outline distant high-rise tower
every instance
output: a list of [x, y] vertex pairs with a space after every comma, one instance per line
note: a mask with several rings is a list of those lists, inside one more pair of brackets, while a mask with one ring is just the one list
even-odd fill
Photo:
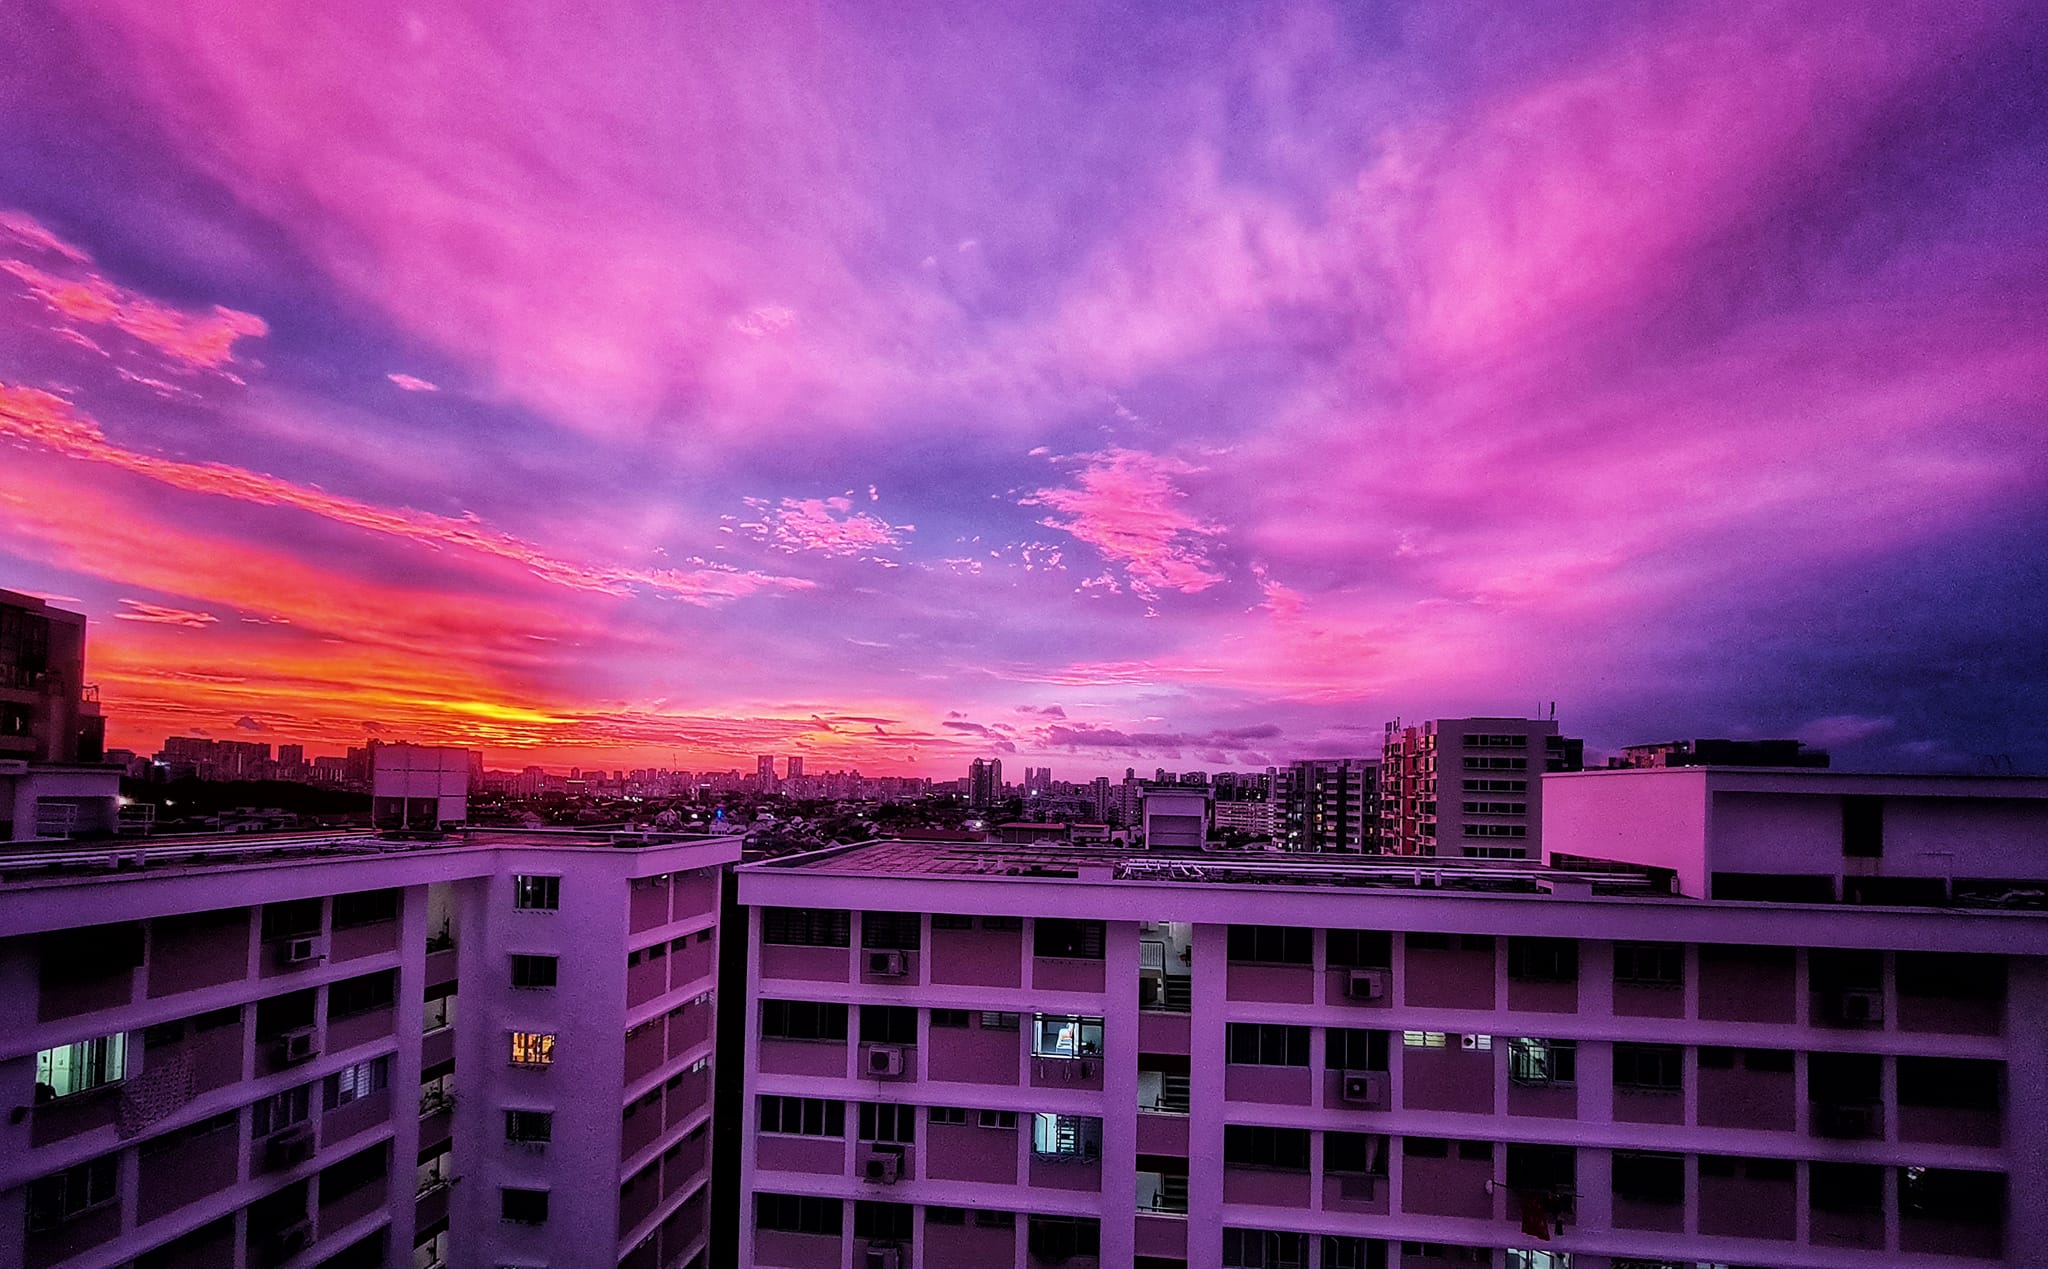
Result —
[[970, 765], [969, 780], [970, 806], [977, 808], [992, 807], [1003, 798], [1003, 786], [1000, 759], [976, 759]]
[[775, 761], [773, 755], [758, 755], [757, 760], [757, 774], [763, 786], [772, 786], [775, 782]]
[[791, 755], [786, 760], [786, 778], [793, 781], [802, 777], [804, 760], [801, 756]]
[[1583, 768], [1583, 741], [1561, 736], [1556, 721], [1497, 717], [1434, 720], [1403, 728], [1398, 721], [1387, 723], [1381, 770], [1381, 842], [1386, 853], [1474, 858], [1541, 858], [1541, 778], [1545, 772], [1573, 772]]

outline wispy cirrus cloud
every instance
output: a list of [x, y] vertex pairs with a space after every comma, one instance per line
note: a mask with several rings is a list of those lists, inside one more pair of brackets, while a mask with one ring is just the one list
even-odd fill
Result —
[[216, 623], [219, 619], [213, 613], [168, 607], [128, 598], [119, 600], [126, 610], [113, 614], [117, 620], [201, 629]]
[[736, 599], [769, 590], [806, 588], [806, 581], [702, 561], [681, 569], [636, 569], [574, 563], [472, 519], [460, 519], [407, 509], [378, 506], [222, 464], [186, 462], [149, 455], [113, 443], [96, 422], [53, 393], [0, 382], [0, 439], [31, 445], [71, 458], [108, 465], [186, 491], [310, 513], [340, 524], [422, 544], [463, 549], [520, 566], [548, 582], [584, 590], [623, 594], [637, 586], [702, 605]]
[[397, 387], [408, 392], [437, 392], [441, 389], [432, 382], [401, 372], [387, 373], [386, 378]]

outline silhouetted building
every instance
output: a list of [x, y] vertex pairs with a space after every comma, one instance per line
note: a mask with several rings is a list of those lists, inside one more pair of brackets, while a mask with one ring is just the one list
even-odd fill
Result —
[[1830, 757], [1826, 751], [1809, 749], [1796, 739], [1740, 740], [1719, 739], [1696, 739], [1626, 746], [1619, 758], [1610, 760], [1610, 767], [1647, 768], [1710, 766], [1823, 769], [1830, 766]]

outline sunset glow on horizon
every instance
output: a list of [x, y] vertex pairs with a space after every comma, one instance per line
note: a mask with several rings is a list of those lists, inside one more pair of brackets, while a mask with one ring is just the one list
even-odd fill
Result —
[[1377, 752], [1386, 719], [1548, 711], [1595, 751], [1683, 736], [1796, 736], [1864, 769], [2048, 768], [2048, 40], [2048, 14], [2020, 3], [1645, 3], [1164, 6], [621, 6], [571, 21], [538, 6], [28, 4], [0, 61], [0, 584], [86, 613], [112, 744], [149, 752], [174, 733], [339, 751], [370, 736], [482, 747], [489, 766], [749, 768], [755, 754], [803, 755], [807, 769], [957, 777], [976, 756], [1051, 765], [1061, 778]]

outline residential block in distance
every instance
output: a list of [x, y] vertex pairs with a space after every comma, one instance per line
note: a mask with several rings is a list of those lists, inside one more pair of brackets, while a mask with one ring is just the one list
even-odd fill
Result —
[[345, 834], [129, 841], [0, 852], [0, 1254], [0, 1265], [42, 1269], [461, 1269], [473, 1266], [664, 1269], [704, 1265], [718, 899], [722, 871], [738, 856], [736, 838], [562, 831], [467, 830], [428, 840]]
[[1561, 735], [1556, 721], [1501, 717], [1432, 720], [1404, 727], [1397, 721], [1386, 724], [1379, 778], [1380, 851], [1388, 854], [1487, 859], [1541, 859], [1543, 775], [1577, 771], [1583, 766], [1583, 741]]
[[787, 1269], [1042, 1266], [1585, 1269], [1716, 1266], [1787, 1269], [2048, 1264], [2048, 1054], [2040, 1021], [2048, 1015], [2048, 781], [1669, 769], [1549, 776], [1544, 815], [1549, 864], [878, 842], [750, 863], [735, 873], [748, 939], [740, 1263]]

